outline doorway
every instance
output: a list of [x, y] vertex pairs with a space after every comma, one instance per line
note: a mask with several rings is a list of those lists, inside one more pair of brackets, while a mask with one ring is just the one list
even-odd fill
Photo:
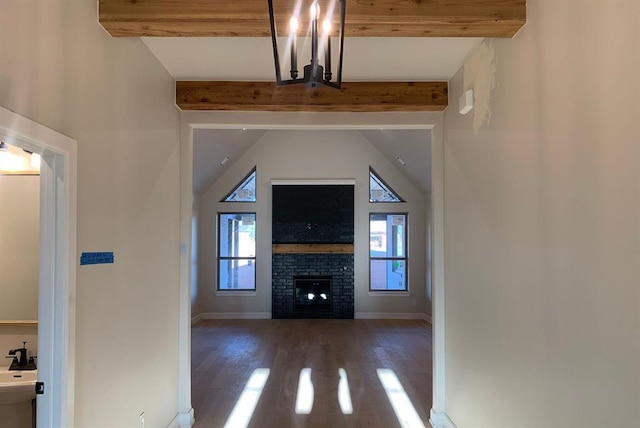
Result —
[[76, 168], [77, 144], [75, 140], [4, 108], [0, 107], [0, 140], [15, 147], [40, 155], [40, 228], [39, 251], [38, 302], [37, 316], [38, 320], [38, 360], [37, 381], [44, 385], [43, 394], [37, 396], [37, 427], [59, 426], [73, 426], [74, 359], [75, 331], [75, 308], [74, 303], [75, 285], [76, 205]]
[[430, 416], [438, 415], [444, 401], [444, 315], [443, 311], [444, 294], [443, 232], [443, 146], [442, 115], [433, 113], [406, 113], [401, 115], [381, 113], [355, 113], [351, 114], [275, 113], [206, 112], [183, 112], [181, 136], [181, 238], [182, 251], [180, 266], [180, 325], [179, 386], [178, 394], [180, 426], [189, 426], [194, 417], [191, 405], [191, 309], [191, 259], [193, 184], [193, 134], [196, 129], [328, 129], [341, 130], [364, 129], [429, 129], [432, 134], [432, 170], [433, 186], [430, 209], [427, 214], [430, 221], [428, 258], [431, 265], [429, 294], [432, 301], [432, 317], [434, 341], [433, 358], [433, 404]]

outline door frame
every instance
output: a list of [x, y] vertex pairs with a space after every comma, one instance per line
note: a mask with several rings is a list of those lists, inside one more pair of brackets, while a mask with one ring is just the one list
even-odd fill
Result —
[[431, 131], [431, 170], [432, 186], [430, 210], [428, 214], [430, 221], [431, 286], [433, 350], [433, 404], [430, 412], [431, 422], [442, 426], [442, 419], [445, 414], [445, 360], [444, 271], [444, 114], [440, 112], [390, 113], [342, 113], [274, 112], [182, 111], [180, 143], [180, 255], [179, 333], [178, 414], [175, 419], [180, 428], [190, 427], [194, 421], [194, 413], [191, 404], [191, 268], [193, 193], [193, 132], [197, 129], [262, 129], [285, 130], [317, 129], [348, 130], [377, 129], [426, 129]]
[[45, 394], [37, 396], [37, 427], [74, 426], [75, 348], [76, 223], [77, 185], [77, 142], [71, 138], [0, 106], [0, 141], [42, 155], [40, 178], [40, 249], [38, 303], [38, 381], [45, 383]]

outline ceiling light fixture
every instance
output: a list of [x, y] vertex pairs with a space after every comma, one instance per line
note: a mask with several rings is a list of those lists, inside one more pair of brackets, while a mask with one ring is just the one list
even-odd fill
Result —
[[[333, 2], [322, 20], [322, 34], [319, 33], [318, 24], [321, 18], [321, 10], [318, 0], [312, 0], [311, 6], [309, 10], [309, 30], [311, 37], [311, 62], [303, 67], [303, 77], [299, 78], [299, 72], [297, 68], [297, 57], [298, 31], [302, 17], [297, 12], [292, 15], [289, 21], [289, 40], [287, 45], [290, 51], [290, 79], [282, 80], [278, 47], [275, 15], [273, 5], [273, 0], [268, 0], [272, 44], [276, 76], [276, 82], [278, 86], [302, 83], [309, 88], [315, 88], [326, 86], [337, 89], [341, 89], [345, 22], [346, 0], [335, 0], [340, 3], [339, 42], [337, 77], [336, 82], [332, 81], [333, 77], [331, 62], [331, 36], [333, 16]], [[320, 65], [319, 53], [320, 47], [321, 41], [324, 54], [324, 64]]]

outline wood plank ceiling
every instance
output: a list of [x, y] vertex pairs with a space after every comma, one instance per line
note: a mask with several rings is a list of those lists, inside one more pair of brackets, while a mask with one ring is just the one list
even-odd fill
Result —
[[[272, 83], [261, 82], [201, 81], [178, 81], [176, 85], [176, 103], [184, 110], [257, 110], [280, 111], [441, 111], [447, 108], [447, 82], [346, 82], [340, 91], [329, 88], [307, 89], [299, 85], [279, 87]], [[492, 37], [511, 38], [526, 24], [526, 0], [347, 0], [346, 37]], [[270, 37], [267, 0], [99, 0], [99, 23], [114, 37]], [[274, 0], [275, 11], [290, 11], [291, 0]], [[289, 17], [287, 13], [276, 15], [278, 28], [286, 30]]]

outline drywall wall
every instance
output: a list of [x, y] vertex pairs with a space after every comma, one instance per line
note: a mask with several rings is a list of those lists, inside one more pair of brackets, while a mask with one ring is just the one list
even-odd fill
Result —
[[173, 80], [139, 39], [111, 39], [97, 23], [97, 2], [57, 0], [8, 0], [0, 3], [0, 13], [0, 105], [78, 140], [77, 254], [86, 251], [114, 251], [115, 263], [110, 265], [78, 266], [75, 301], [76, 340], [75, 375], [75, 427], [138, 426], [139, 414], [144, 410], [147, 426], [166, 427], [177, 414], [178, 352], [179, 231], [179, 158], [178, 135], [179, 113], [174, 105]]
[[[376, 149], [357, 131], [301, 130], [268, 131], [219, 179], [202, 194], [199, 209], [199, 271], [198, 288], [201, 304], [198, 308], [205, 313], [271, 313], [271, 179], [320, 179], [355, 178], [355, 313], [409, 313], [419, 314], [430, 313], [430, 304], [426, 296], [425, 262], [426, 258], [425, 227], [426, 204], [425, 196], [418, 190]], [[257, 212], [257, 292], [255, 296], [216, 296], [216, 290], [216, 213], [236, 211]], [[368, 257], [369, 235], [368, 212], [409, 212], [409, 266], [410, 296], [373, 296], [368, 293], [369, 276]], [[369, 204], [369, 165], [397, 192], [408, 201], [404, 204]], [[257, 169], [256, 204], [219, 202], [255, 165]]]
[[0, 296], [0, 320], [37, 320], [38, 315], [39, 235], [39, 197], [40, 177], [36, 175], [0, 175]]
[[473, 71], [492, 67], [464, 67], [450, 83], [451, 103], [461, 96], [465, 83], [480, 78], [496, 80], [482, 113], [492, 111], [480, 128], [474, 130], [474, 113], [462, 117], [454, 108], [445, 113], [446, 412], [457, 427], [632, 427], [640, 422], [640, 286], [640, 129], [637, 124], [640, 113], [640, 3], [635, 0], [539, 0], [528, 3], [528, 23], [515, 39], [487, 41], [483, 48], [495, 56], [495, 73], [475, 75]]

